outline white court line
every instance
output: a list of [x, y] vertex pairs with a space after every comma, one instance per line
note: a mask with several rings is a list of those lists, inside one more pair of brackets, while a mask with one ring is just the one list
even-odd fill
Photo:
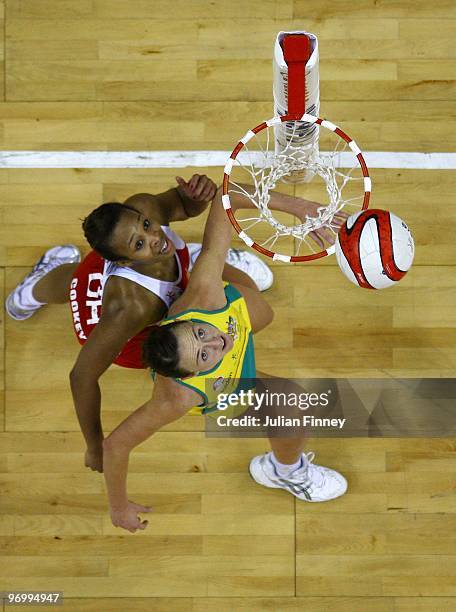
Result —
[[[0, 168], [10, 169], [17, 168], [171, 168], [224, 166], [230, 154], [228, 151], [136, 151], [132, 152], [108, 151], [0, 151]], [[409, 152], [374, 152], [363, 152], [367, 165], [371, 168], [424, 169], [456, 169], [456, 153], [435, 152], [431, 153]], [[352, 167], [353, 155], [349, 152], [339, 153], [337, 167], [341, 168]], [[248, 163], [249, 159], [242, 151], [237, 158], [243, 163]], [[258, 163], [262, 161], [263, 155], [258, 152]], [[252, 159], [256, 157], [255, 153], [250, 153]]]

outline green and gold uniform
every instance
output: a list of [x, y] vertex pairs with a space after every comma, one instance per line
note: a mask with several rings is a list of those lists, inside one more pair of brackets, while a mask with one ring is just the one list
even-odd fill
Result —
[[224, 290], [227, 302], [225, 306], [217, 310], [211, 311], [196, 309], [188, 310], [163, 320], [160, 325], [178, 321], [191, 321], [195, 323], [209, 324], [230, 335], [234, 342], [233, 349], [224, 356], [222, 360], [211, 369], [183, 379], [175, 378], [176, 382], [197, 392], [202, 398], [202, 402], [190, 410], [188, 414], [207, 414], [217, 410], [217, 398], [220, 393], [229, 394], [253, 388], [256, 373], [252, 332], [251, 325], [246, 302], [240, 293], [234, 286], [226, 284]]

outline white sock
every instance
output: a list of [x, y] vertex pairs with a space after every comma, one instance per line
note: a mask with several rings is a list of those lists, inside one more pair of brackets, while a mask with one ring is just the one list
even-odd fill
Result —
[[290, 464], [283, 464], [278, 461], [275, 456], [273, 452], [271, 452], [271, 459], [276, 469], [276, 470], [280, 477], [286, 477], [290, 475], [293, 471], [303, 466], [303, 461], [302, 454], [296, 463]]
[[20, 306], [26, 309], [29, 308], [36, 308], [43, 305], [45, 302], [40, 302], [36, 300], [33, 294], [33, 288], [36, 283], [30, 283], [21, 288], [19, 294], [18, 299]]

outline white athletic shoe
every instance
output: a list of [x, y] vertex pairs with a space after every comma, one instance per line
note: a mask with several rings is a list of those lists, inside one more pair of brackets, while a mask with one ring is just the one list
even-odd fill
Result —
[[25, 287], [32, 287], [50, 271], [63, 264], [77, 263], [82, 259], [79, 250], [74, 245], [63, 245], [51, 248], [41, 257], [32, 270], [14, 290], [7, 297], [5, 303], [6, 310], [10, 317], [17, 320], [22, 320], [30, 318], [42, 305], [34, 306], [27, 306], [22, 303], [21, 295]]
[[[257, 286], [260, 291], [264, 291], [273, 285], [273, 274], [269, 267], [258, 257], [254, 254], [241, 249], [229, 249], [227, 254], [226, 263], [236, 268], [250, 276]], [[193, 266], [200, 253], [202, 244], [196, 243], [190, 243], [186, 245], [189, 249], [191, 265]]]
[[312, 502], [322, 502], [337, 498], [345, 493], [347, 489], [347, 481], [341, 474], [329, 468], [313, 464], [314, 452], [302, 453], [303, 466], [295, 470], [286, 478], [279, 476], [275, 466], [271, 459], [271, 452], [253, 458], [249, 467], [252, 478], [261, 485], [272, 488], [283, 488], [301, 500]]

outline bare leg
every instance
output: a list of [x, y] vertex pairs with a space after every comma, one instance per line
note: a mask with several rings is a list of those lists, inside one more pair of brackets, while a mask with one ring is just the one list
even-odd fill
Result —
[[[278, 434], [283, 437], [274, 437], [268, 432], [272, 453], [255, 457], [250, 462], [249, 471], [254, 480], [264, 486], [275, 488], [283, 488], [303, 501], [323, 502], [343, 495], [347, 489], [347, 481], [342, 475], [332, 469], [313, 464], [314, 453], [303, 454], [304, 447], [307, 437], [307, 431], [300, 426], [298, 418], [297, 426], [290, 430], [291, 435], [287, 436], [289, 428]], [[274, 378], [258, 372], [258, 376], [271, 378], [272, 388], [277, 392], [280, 388], [281, 382], [278, 378], [276, 386]], [[283, 389], [300, 387], [291, 381], [285, 381]], [[288, 408], [286, 416], [290, 416]], [[268, 380], [264, 385], [269, 386]]]
[[63, 264], [52, 270], [36, 283], [33, 289], [33, 295], [36, 300], [43, 303], [51, 303], [53, 304], [69, 302], [69, 289], [72, 277], [79, 264], [75, 263], [73, 264]]
[[305, 446], [306, 439], [304, 436], [301, 438], [279, 438], [273, 437], [269, 438], [270, 445], [275, 457], [279, 463], [286, 464], [295, 464], [299, 459]]
[[[298, 461], [304, 449], [307, 439], [306, 434], [294, 437], [269, 437], [269, 443], [276, 459], [279, 463], [292, 465]], [[264, 372], [257, 371], [257, 377], [264, 379], [275, 379], [279, 382], [279, 379]], [[279, 391], [279, 389], [274, 389], [275, 391]], [[282, 391], [286, 391], [285, 387]]]

